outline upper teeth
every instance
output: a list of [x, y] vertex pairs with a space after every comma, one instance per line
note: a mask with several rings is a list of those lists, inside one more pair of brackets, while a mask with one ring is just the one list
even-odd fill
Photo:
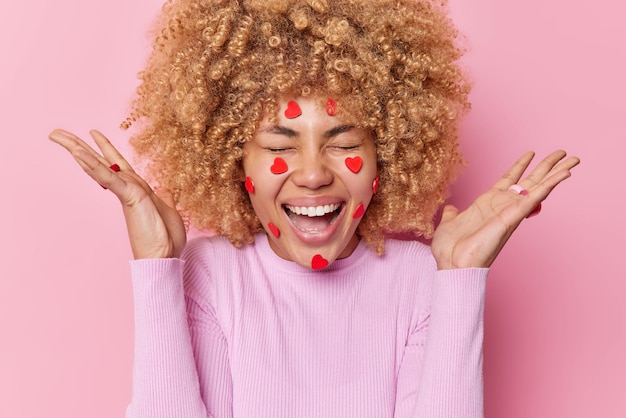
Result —
[[299, 215], [305, 215], [310, 217], [321, 216], [325, 215], [325, 214], [333, 212], [338, 209], [342, 205], [338, 204], [332, 204], [328, 205], [312, 207], [303, 207], [293, 206], [287, 205], [286, 207], [291, 211]]

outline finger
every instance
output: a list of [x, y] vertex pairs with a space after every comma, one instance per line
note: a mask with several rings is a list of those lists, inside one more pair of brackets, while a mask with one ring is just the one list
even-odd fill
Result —
[[544, 200], [555, 187], [562, 182], [570, 177], [571, 177], [571, 169], [566, 169], [564, 168], [554, 172], [547, 176], [538, 184], [531, 189], [529, 196], [532, 196], [541, 200]]
[[125, 182], [110, 168], [108, 167], [107, 162], [103, 162], [82, 148], [78, 148], [71, 154], [74, 158], [87, 174], [96, 181], [103, 187], [109, 189], [117, 195], [120, 196], [121, 188], [125, 186]]
[[[524, 199], [520, 199], [518, 205], [527, 218], [538, 213], [541, 209], [541, 202], [545, 200], [552, 191], [562, 182], [572, 176], [570, 169], [561, 169], [549, 175], [533, 188], [532, 191], [527, 194]], [[577, 163], [573, 165], [574, 167]]]
[[78, 137], [72, 133], [61, 129], [56, 129], [49, 134], [49, 139], [63, 147], [72, 154], [77, 150], [82, 148], [92, 156], [97, 159], [103, 163], [106, 162], [103, 157], [90, 146], [83, 141]]
[[131, 166], [118, 150], [114, 147], [108, 139], [100, 132], [96, 130], [91, 130], [90, 134], [102, 152], [107, 161], [111, 164], [118, 164], [123, 170], [128, 171], [134, 172]]
[[546, 174], [546, 177], [550, 176], [557, 172], [564, 170], [570, 170], [572, 169], [580, 163], [580, 159], [577, 157], [568, 157], [568, 158], [560, 162], [554, 167]]
[[536, 166], [526, 178], [519, 182], [519, 186], [529, 189], [536, 184], [540, 183], [548, 174], [559, 167], [559, 162], [566, 156], [566, 152], [562, 150], [557, 150], [546, 157]]
[[506, 190], [512, 185], [517, 183], [527, 168], [534, 157], [535, 153], [531, 151], [526, 153], [516, 161], [516, 162], [492, 187], [499, 190]]
[[533, 194], [535, 197], [539, 196], [541, 200], [545, 199], [550, 192], [560, 183], [571, 176], [571, 170], [580, 163], [580, 159], [577, 157], [570, 157], [568, 158], [552, 168], [539, 182], [534, 185], [526, 179], [519, 183], [521, 187], [527, 188], [528, 192]]

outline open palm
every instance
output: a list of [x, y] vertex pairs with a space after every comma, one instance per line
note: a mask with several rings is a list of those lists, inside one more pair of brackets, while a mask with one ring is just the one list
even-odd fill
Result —
[[[461, 212], [453, 206], [446, 206], [443, 211], [442, 219], [433, 236], [432, 250], [439, 269], [446, 269], [476, 267], [489, 267], [493, 262], [511, 235], [519, 225], [550, 193], [558, 184], [571, 176], [571, 169], [579, 164], [579, 159], [575, 157], [564, 159], [567, 154], [563, 151], [555, 151], [547, 157], [527, 176], [522, 179], [522, 175], [529, 165], [534, 156], [533, 152], [526, 153], [488, 190], [477, 198], [467, 209]], [[528, 192], [521, 194], [509, 188], [516, 184]]]
[[[166, 258], [179, 256], [186, 244], [186, 231], [182, 220], [170, 195], [163, 193], [161, 197], [157, 196], [146, 182], [136, 173], [125, 159], [103, 134], [97, 131], [90, 131], [91, 135], [102, 153], [101, 155], [74, 134], [58, 129], [50, 133], [50, 139], [68, 150], [84, 171], [101, 185], [115, 194], [121, 202], [126, 222], [132, 250], [135, 259], [146, 258]], [[117, 164], [120, 171], [111, 168], [112, 164]]]

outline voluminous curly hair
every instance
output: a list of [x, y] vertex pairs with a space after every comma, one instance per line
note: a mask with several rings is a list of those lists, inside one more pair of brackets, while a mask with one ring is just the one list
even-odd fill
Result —
[[375, 138], [380, 186], [358, 228], [358, 234], [381, 255], [387, 233], [432, 234], [434, 218], [462, 158], [458, 150], [456, 116], [468, 108], [469, 87], [457, 63], [463, 52], [456, 43], [457, 32], [445, 13], [445, 1], [427, 0], [171, 0], [165, 4], [157, 29], [153, 51], [143, 72], [129, 119], [123, 125], [141, 122], [130, 140], [138, 155], [148, 161], [148, 177], [172, 193], [179, 207], [194, 227], [211, 230], [228, 238], [236, 247], [253, 241], [253, 234], [263, 230], [241, 181], [241, 163], [244, 143], [251, 140], [263, 115], [277, 115], [279, 94], [332, 96], [343, 121], [371, 130]]

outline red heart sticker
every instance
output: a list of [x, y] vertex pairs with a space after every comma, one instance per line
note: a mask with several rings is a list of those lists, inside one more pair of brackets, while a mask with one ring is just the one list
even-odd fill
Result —
[[288, 169], [288, 167], [286, 163], [282, 158], [278, 157], [276, 158], [275, 158], [274, 162], [270, 169], [273, 174], [281, 174], [285, 173]]
[[353, 158], [349, 157], [345, 159], [345, 163], [349, 170], [353, 172], [354, 173], [358, 173], [360, 170], [362, 166], [362, 161], [361, 157], [357, 156]]
[[365, 211], [364, 205], [361, 202], [357, 208], [354, 214], [353, 215], [353, 219], [356, 219], [361, 217], [364, 215]]
[[538, 215], [541, 212], [542, 208], [542, 204], [540, 203], [531, 211], [532, 212], [525, 217], [528, 218]]
[[254, 193], [255, 190], [254, 185], [250, 177], [246, 177], [245, 183], [245, 187], [248, 192], [250, 193]]
[[330, 98], [329, 98], [326, 103], [326, 111], [329, 116], [335, 116], [336, 114], [336, 104], [334, 100]]
[[268, 227], [273, 235], [277, 238], [281, 237], [280, 236], [280, 231], [272, 222], [268, 223]]
[[376, 194], [378, 190], [379, 186], [379, 177], [376, 177], [373, 183], [373, 188], [372, 186], [373, 194]]
[[328, 261], [320, 255], [316, 254], [313, 258], [311, 264], [313, 269], [317, 270], [320, 269], [324, 268], [328, 266]]
[[285, 110], [284, 114], [286, 118], [291, 119], [299, 117], [302, 113], [302, 111], [298, 103], [292, 100], [293, 101], [289, 101], [287, 105], [287, 109]]

